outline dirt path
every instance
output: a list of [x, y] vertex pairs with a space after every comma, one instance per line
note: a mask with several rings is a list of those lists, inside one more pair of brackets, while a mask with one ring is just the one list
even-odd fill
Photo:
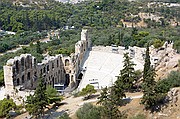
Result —
[[[88, 103], [96, 103], [98, 101], [97, 97], [84, 101], [83, 100], [82, 101], [83, 97], [78, 97], [74, 98], [72, 95], [71, 97], [67, 98], [61, 102], [65, 104], [61, 106], [56, 110], [55, 111], [48, 113], [51, 115], [46, 119], [55, 119], [60, 116], [63, 112], [67, 112], [70, 116], [70, 117], [74, 116], [77, 110], [81, 107], [82, 107], [83, 104]], [[127, 95], [127, 99], [138, 99], [142, 97], [143, 96], [141, 92], [137, 92], [139, 93], [128, 93]], [[99, 94], [98, 92], [97, 95]]]
[[[56, 119], [60, 116], [65, 112], [67, 112], [68, 113], [70, 117], [74, 117], [75, 114], [78, 109], [84, 105], [82, 104], [89, 103], [96, 103], [98, 101], [97, 96], [91, 99], [84, 101], [83, 102], [83, 97], [78, 97], [74, 98], [73, 96], [69, 97], [65, 99], [61, 102], [63, 104], [56, 109], [52, 109], [48, 111], [45, 117], [47, 119]], [[143, 96], [141, 92], [136, 92], [138, 93], [127, 93], [127, 98], [124, 99], [130, 99], [128, 98], [136, 100], [142, 97]], [[15, 119], [27, 119], [28, 116], [29, 118], [29, 114], [27, 113], [23, 113], [25, 114], [22, 114], [14, 118]], [[95, 94], [98, 95], [99, 95], [99, 93]]]

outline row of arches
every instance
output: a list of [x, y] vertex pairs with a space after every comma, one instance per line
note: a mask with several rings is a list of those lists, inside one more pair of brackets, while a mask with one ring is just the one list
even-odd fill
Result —
[[[31, 73], [29, 71], [26, 76], [24, 74], [20, 77], [16, 79], [14, 79], [14, 85], [16, 86], [24, 84], [25, 82], [31, 80]], [[26, 79], [25, 80], [25, 78], [26, 78]]]
[[[17, 73], [19, 73], [27, 69], [32, 68], [32, 61], [30, 57], [29, 56], [25, 59], [26, 58], [21, 58], [20, 62], [18, 59], [15, 63], [15, 68]], [[36, 61], [37, 60], [33, 61], [36, 62]]]

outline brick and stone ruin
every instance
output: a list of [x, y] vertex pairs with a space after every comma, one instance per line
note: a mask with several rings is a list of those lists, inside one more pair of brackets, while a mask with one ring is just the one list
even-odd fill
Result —
[[4, 67], [4, 76], [5, 84], [6, 94], [11, 95], [16, 90], [20, 90], [21, 88], [25, 89], [29, 89], [32, 90], [36, 88], [37, 82], [40, 77], [42, 77], [45, 81], [46, 85], [53, 85], [51, 86], [59, 85], [63, 85], [64, 87], [68, 87], [72, 88], [77, 86], [79, 82], [78, 78], [80, 73], [80, 67], [81, 67], [84, 55], [88, 49], [89, 48], [90, 48], [91, 43], [88, 37], [88, 31], [87, 29], [83, 29], [81, 33], [81, 40], [79, 41], [75, 44], [75, 53], [74, 53], [69, 56], [64, 56], [61, 54], [59, 54], [55, 56], [47, 56], [43, 59], [41, 63], [37, 63], [37, 61], [35, 57], [30, 54], [22, 54], [19, 56], [14, 57], [14, 59], [9, 59]]
[[[19, 91], [22, 89], [26, 89], [33, 90], [36, 88], [38, 80], [41, 76], [45, 81], [46, 85], [50, 85], [56, 88], [58, 91], [63, 90], [66, 88], [66, 91], [71, 91], [76, 88], [77, 88], [81, 80], [87, 80], [85, 79], [84, 78], [84, 73], [87, 67], [83, 68], [84, 63], [87, 59], [87, 56], [90, 49], [96, 51], [96, 50], [100, 51], [101, 50], [105, 52], [117, 53], [123, 55], [123, 53], [128, 52], [131, 58], [135, 59], [136, 60], [142, 64], [144, 64], [145, 50], [147, 49], [143, 48], [140, 48], [135, 46], [131, 47], [127, 50], [123, 47], [119, 46], [108, 46], [104, 47], [98, 46], [91, 48], [91, 41], [88, 36], [88, 31], [87, 29], [83, 29], [81, 33], [81, 40], [76, 43], [75, 46], [75, 53], [74, 53], [69, 56], [64, 56], [61, 54], [59, 54], [55, 56], [47, 56], [43, 59], [41, 63], [37, 63], [37, 61], [35, 57], [30, 54], [22, 54], [19, 56], [17, 56], [13, 59], [9, 59], [4, 67], [4, 75], [6, 94], [7, 95], [13, 96], [17, 90]], [[173, 44], [169, 44], [166, 42], [162, 48], [156, 49], [151, 46], [150, 48], [151, 64], [155, 67], [159, 69], [160, 69], [164, 70], [160, 67], [163, 59], [166, 57], [167, 61], [164, 62], [168, 65], [168, 60], [170, 60], [174, 57], [176, 53], [175, 52], [172, 48]], [[55, 86], [63, 87], [63, 89], [59, 89]]]

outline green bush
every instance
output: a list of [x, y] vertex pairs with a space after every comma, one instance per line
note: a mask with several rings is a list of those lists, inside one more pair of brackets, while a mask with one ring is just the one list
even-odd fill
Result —
[[76, 116], [77, 114], [78, 119], [101, 119], [100, 107], [99, 109], [98, 107], [91, 105], [93, 104], [87, 103], [85, 104], [84, 104], [82, 108], [78, 109], [77, 113], [76, 111]]
[[163, 41], [162, 41], [159, 39], [155, 39], [153, 43], [153, 46], [156, 48], [162, 47], [163, 45]]
[[173, 48], [177, 50], [177, 53], [180, 53], [180, 40], [176, 40], [173, 45]]
[[8, 116], [9, 112], [10, 110], [11, 112], [11, 110], [16, 108], [16, 104], [14, 103], [12, 99], [2, 99], [4, 100], [0, 100], [0, 117], [3, 117]]
[[161, 80], [157, 83], [156, 90], [161, 93], [166, 93], [171, 89], [169, 88], [178, 87], [180, 86], [180, 72], [176, 71], [172, 71], [168, 76], [168, 77], [162, 80]]
[[62, 115], [57, 119], [71, 119], [67, 113], [63, 113], [63, 115]]
[[83, 88], [81, 92], [80, 91], [79, 95], [85, 96], [85, 99], [89, 99], [91, 95], [97, 92], [94, 88], [95, 87], [89, 84], [84, 88]]
[[4, 85], [4, 74], [3, 70], [0, 70], [0, 86]]

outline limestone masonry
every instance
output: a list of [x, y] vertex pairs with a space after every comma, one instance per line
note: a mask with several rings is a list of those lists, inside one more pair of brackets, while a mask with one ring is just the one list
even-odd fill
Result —
[[[54, 56], [47, 56], [43, 59], [41, 63], [37, 63], [36, 58], [30, 54], [22, 54], [19, 56], [14, 57], [14, 59], [9, 59], [4, 67], [4, 75], [6, 94], [12, 96], [16, 91], [20, 91], [22, 89], [28, 89], [32, 90], [36, 88], [38, 79], [41, 77], [45, 80], [46, 85], [57, 86], [62, 86], [70, 91], [78, 87], [79, 83], [81, 87], [85, 87], [85, 83], [81, 82], [88, 80], [87, 82], [91, 81], [92, 85], [97, 82], [98, 86], [101, 83], [94, 80], [95, 79], [100, 81], [100, 79], [92, 78], [94, 77], [89, 75], [91, 74], [87, 74], [86, 70], [91, 72], [93, 74], [97, 73], [97, 71], [93, 72], [95, 68], [92, 68], [90, 64], [94, 66], [99, 67], [98, 71], [104, 69], [109, 76], [103, 74], [102, 77], [105, 76], [105, 78], [101, 81], [103, 81], [109, 77], [110, 82], [117, 80], [112, 78], [117, 75], [120, 69], [115, 65], [117, 64], [112, 65], [116, 60], [111, 59], [115, 54], [119, 54], [118, 57], [119, 58], [118, 62], [118, 66], [122, 68], [123, 65], [121, 60], [123, 60], [123, 53], [128, 52], [130, 56], [135, 62], [142, 64], [136, 66], [142, 66], [136, 69], [141, 69], [143, 68], [145, 53], [146, 48], [140, 48], [135, 46], [131, 47], [127, 50], [123, 47], [118, 47], [114, 45], [105, 47], [98, 46], [91, 48], [91, 41], [88, 36], [88, 29], [83, 29], [81, 33], [81, 40], [75, 44], [75, 52], [69, 56], [64, 56], [61, 54]], [[150, 48], [151, 63], [155, 68], [159, 65], [164, 57], [171, 56], [173, 57], [173, 55], [175, 52], [172, 47], [173, 43], [166, 42], [162, 48], [156, 49], [152, 46]], [[89, 53], [90, 47], [92, 51], [99, 51], [95, 54], [101, 53], [101, 51], [106, 52], [113, 53], [112, 55], [108, 54], [106, 57], [98, 55], [97, 57], [93, 57], [94, 55], [92, 54], [91, 61], [86, 61], [91, 54]], [[107, 73], [107, 71], [111, 68], [113, 70]], [[102, 61], [107, 64], [103, 66]], [[110, 65], [110, 68], [105, 67]], [[112, 72], [116, 70], [117, 68], [117, 72]], [[95, 76], [100, 75], [99, 73]], [[108, 60], [110, 62], [108, 65]]]
[[45, 81], [46, 85], [50, 85], [54, 86], [56, 84], [62, 84], [66, 87], [72, 87], [70, 88], [77, 86], [78, 82], [78, 76], [80, 72], [80, 67], [81, 67], [84, 55], [90, 46], [90, 41], [88, 37], [88, 33], [87, 29], [83, 29], [81, 33], [81, 40], [76, 43], [75, 46], [75, 53], [74, 53], [69, 56], [64, 57], [64, 56], [60, 54], [55, 56], [47, 56], [43, 59], [41, 63], [37, 63], [37, 61], [35, 57], [30, 54], [22, 54], [19, 56], [14, 57], [14, 59], [9, 59], [4, 67], [4, 76], [5, 84], [6, 94], [11, 95], [16, 90], [20, 90], [20, 88], [29, 89], [31, 90], [36, 88], [37, 83], [38, 79], [42, 76], [42, 77]]

